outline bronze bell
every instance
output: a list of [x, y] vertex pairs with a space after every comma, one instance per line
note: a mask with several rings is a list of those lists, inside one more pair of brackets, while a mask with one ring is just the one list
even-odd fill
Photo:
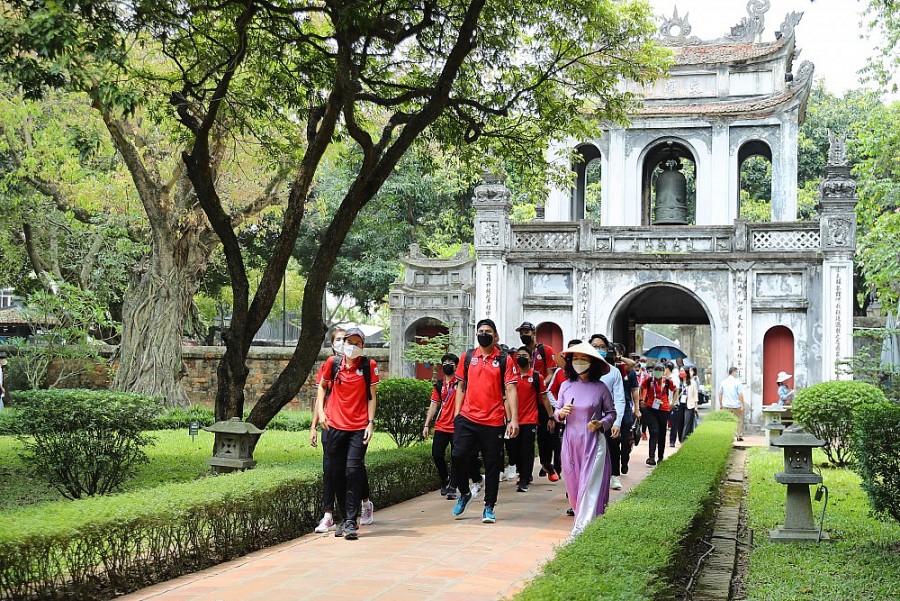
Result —
[[681, 162], [676, 159], [668, 159], [663, 161], [658, 165], [664, 170], [658, 176], [655, 183], [656, 197], [654, 215], [654, 224], [683, 225], [688, 224], [687, 189], [686, 177], [680, 171], [682, 167]]

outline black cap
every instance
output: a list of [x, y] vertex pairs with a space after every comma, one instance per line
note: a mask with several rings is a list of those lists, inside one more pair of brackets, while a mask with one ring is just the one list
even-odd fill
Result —
[[518, 331], [527, 330], [536, 330], [536, 328], [534, 324], [530, 322], [526, 321], [525, 321], [517, 328], [516, 329], [517, 333]]
[[480, 328], [483, 325], [487, 325], [491, 327], [496, 334], [498, 331], [495, 322], [489, 318], [485, 318], [477, 322], [476, 326], [476, 330]]

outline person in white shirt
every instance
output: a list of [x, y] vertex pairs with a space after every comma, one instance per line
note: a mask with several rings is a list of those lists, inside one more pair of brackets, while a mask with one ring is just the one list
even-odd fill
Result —
[[7, 354], [4, 352], [0, 352], [0, 409], [4, 409], [4, 402], [7, 395], [7, 391], [4, 384], [4, 380], [3, 371], [2, 367], [7, 364]]
[[743, 387], [742, 383], [737, 379], [738, 367], [731, 367], [728, 372], [728, 377], [725, 378], [720, 385], [718, 396], [719, 406], [732, 412], [738, 420], [738, 426], [735, 434], [737, 441], [742, 441], [743, 439], [745, 405]]

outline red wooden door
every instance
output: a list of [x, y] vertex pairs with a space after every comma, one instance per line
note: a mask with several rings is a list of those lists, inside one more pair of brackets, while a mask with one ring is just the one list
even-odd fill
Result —
[[784, 326], [775, 326], [764, 335], [763, 356], [763, 405], [769, 405], [777, 402], [777, 390], [776, 377], [781, 370], [794, 375], [794, 338], [790, 329]]
[[[420, 342], [418, 337], [432, 337], [441, 334], [447, 334], [447, 328], [437, 325], [423, 325], [416, 328], [415, 336], [414, 340], [418, 345]], [[425, 380], [434, 380], [434, 372], [432, 364], [425, 364], [417, 362], [415, 368], [415, 378]]]
[[545, 322], [538, 325], [536, 333], [537, 342], [551, 346], [557, 352], [563, 350], [563, 335], [560, 327], [556, 324], [552, 322]]

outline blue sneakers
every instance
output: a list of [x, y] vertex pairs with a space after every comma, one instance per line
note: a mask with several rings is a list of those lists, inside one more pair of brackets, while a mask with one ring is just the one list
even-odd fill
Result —
[[456, 504], [453, 510], [453, 515], [458, 518], [463, 516], [467, 508], [467, 507], [473, 496], [471, 493], [460, 495]]
[[496, 520], [493, 507], [486, 505], [483, 510], [482, 523], [495, 523]]

